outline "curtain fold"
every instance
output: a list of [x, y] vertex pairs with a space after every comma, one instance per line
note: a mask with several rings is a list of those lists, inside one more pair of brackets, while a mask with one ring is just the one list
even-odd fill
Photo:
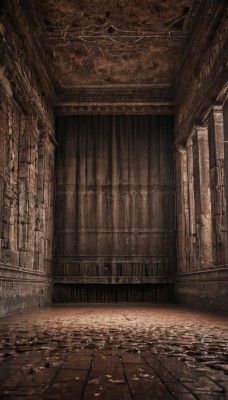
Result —
[[63, 116], [58, 118], [57, 129], [57, 137], [58, 145], [56, 159], [57, 176], [56, 181], [56, 208], [55, 229], [56, 245], [55, 254], [56, 264], [61, 265], [69, 259], [73, 262], [85, 261], [96, 263], [100, 261], [117, 262], [133, 262], [138, 263], [148, 261], [172, 262], [175, 258], [175, 198], [172, 145], [173, 141], [173, 116], [138, 116], [130, 115], [106, 116], [92, 115], [90, 116]]

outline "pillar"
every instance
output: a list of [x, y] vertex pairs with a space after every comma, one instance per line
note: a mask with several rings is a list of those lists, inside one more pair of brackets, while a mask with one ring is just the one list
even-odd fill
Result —
[[196, 126], [195, 128], [196, 132], [193, 138], [193, 152], [194, 174], [194, 193], [195, 201], [196, 223], [196, 233], [199, 243], [199, 268], [206, 268], [212, 266], [212, 235], [211, 212], [211, 193], [210, 188], [209, 163], [208, 130], [206, 126]]
[[187, 253], [186, 238], [189, 227], [188, 226], [189, 215], [188, 214], [188, 202], [187, 179], [187, 153], [186, 149], [182, 146], [178, 146], [177, 150], [176, 163], [176, 190], [177, 216], [178, 234], [177, 238], [178, 242], [178, 272], [182, 273], [186, 272], [187, 266]]
[[226, 249], [227, 245], [226, 240], [227, 229], [226, 218], [226, 207], [224, 181], [224, 132], [223, 109], [222, 105], [214, 105], [211, 110], [208, 123], [209, 144], [210, 160], [210, 178], [212, 202], [212, 229], [213, 235], [212, 239], [213, 243], [213, 265], [217, 266], [226, 264]]
[[194, 270], [197, 266], [196, 262], [197, 254], [196, 229], [195, 213], [195, 209], [194, 186], [194, 182], [193, 159], [193, 140], [192, 134], [187, 142], [187, 162], [188, 184], [188, 191], [189, 213], [189, 234], [188, 238], [189, 256], [189, 269]]
[[[227, 216], [228, 218], [228, 100], [227, 100], [223, 107], [224, 127], [224, 161], [225, 189], [226, 213], [226, 223], [228, 226]], [[228, 250], [228, 235], [226, 235], [226, 249]], [[226, 253], [226, 266], [228, 263], [228, 251]]]

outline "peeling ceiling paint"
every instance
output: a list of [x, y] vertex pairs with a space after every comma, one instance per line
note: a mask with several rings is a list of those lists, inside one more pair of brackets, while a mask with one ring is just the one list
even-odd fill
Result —
[[183, 53], [188, 32], [186, 28], [193, 0], [181, 0], [177, 1], [169, 0], [111, 0], [67, 0], [43, 0], [33, 1], [39, 21], [42, 26], [45, 47], [50, 56], [56, 78], [57, 86], [69, 89], [91, 85], [118, 85], [173, 84]]

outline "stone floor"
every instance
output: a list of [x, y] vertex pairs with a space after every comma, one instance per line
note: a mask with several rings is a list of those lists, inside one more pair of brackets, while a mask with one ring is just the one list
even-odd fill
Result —
[[118, 400], [134, 399], [138, 400], [165, 399], [190, 400], [228, 399], [228, 319], [226, 315], [210, 314], [172, 306], [112, 305], [83, 305], [78, 306], [56, 306], [28, 311], [0, 319], [0, 399], [40, 399], [89, 400], [93, 399]]

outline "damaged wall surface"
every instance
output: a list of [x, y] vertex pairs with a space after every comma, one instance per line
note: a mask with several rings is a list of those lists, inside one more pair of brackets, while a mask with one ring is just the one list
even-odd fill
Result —
[[[228, 207], [228, 43], [227, 0], [174, 0], [118, 1], [102, 0], [98, 2], [87, 1], [39, 0], [1, 0], [0, 5], [0, 314], [9, 313], [29, 307], [46, 304], [52, 300], [63, 301], [175, 301], [190, 305], [222, 310], [228, 310], [228, 238], [227, 229]], [[173, 176], [172, 159], [175, 152], [176, 172]], [[53, 260], [53, 232], [55, 227], [56, 240]], [[100, 128], [101, 124], [110, 132], [109, 137]], [[174, 136], [170, 122], [174, 115]], [[55, 168], [55, 151], [57, 144], [57, 164]], [[56, 116], [59, 122], [56, 130]], [[59, 134], [56, 142], [55, 131]]]
[[[48, 97], [43, 92], [49, 88], [45, 75], [39, 79], [39, 67], [35, 62], [34, 56], [36, 44], [31, 34], [27, 29], [27, 22], [22, 15], [13, 14], [15, 20], [6, 13], [1, 13], [0, 36], [1, 43], [0, 52], [0, 178], [0, 314], [18, 311], [28, 307], [43, 305], [51, 301], [52, 240], [53, 232], [53, 205], [54, 143], [51, 137], [54, 128], [53, 121], [53, 111], [50, 99], [51, 90]], [[21, 22], [20, 31], [15, 21], [19, 18]]]
[[[194, 33], [188, 47], [178, 82], [177, 91], [176, 138], [177, 155], [176, 157], [177, 185], [176, 189], [177, 197], [178, 241], [178, 273], [176, 283], [176, 297], [178, 301], [207, 308], [224, 309], [228, 308], [227, 227], [227, 156], [226, 141], [228, 120], [227, 115], [227, 89], [228, 73], [227, 69], [228, 49], [227, 45], [228, 31], [227, 16], [224, 12], [223, 4], [218, 5], [215, 1], [207, 13], [205, 4], [201, 5], [202, 13], [194, 28]], [[205, 32], [201, 36], [202, 26]], [[203, 51], [205, 57], [200, 57]], [[219, 23], [215, 16], [219, 17]]]

